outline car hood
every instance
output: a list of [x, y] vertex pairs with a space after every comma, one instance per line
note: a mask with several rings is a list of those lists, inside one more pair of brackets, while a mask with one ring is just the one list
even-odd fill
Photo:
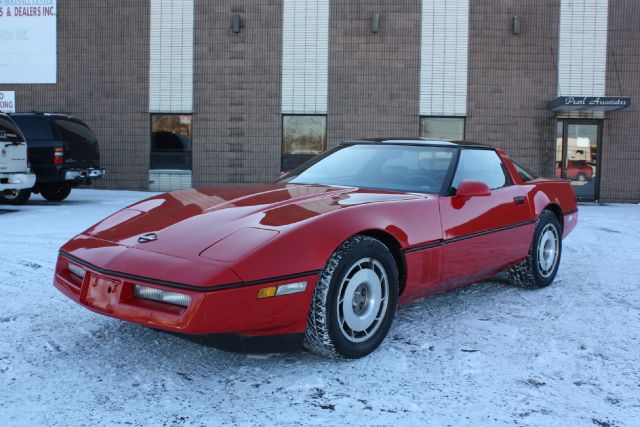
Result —
[[[200, 261], [211, 260], [224, 263], [231, 263], [243, 255], [277, 237], [279, 233], [285, 232], [317, 217], [354, 206], [385, 201], [421, 198], [422, 195], [333, 186], [273, 184], [247, 187], [234, 187], [211, 189], [193, 189], [168, 193], [147, 199], [121, 210], [82, 233], [93, 238], [136, 249]], [[150, 238], [140, 239], [144, 234], [153, 233]]]

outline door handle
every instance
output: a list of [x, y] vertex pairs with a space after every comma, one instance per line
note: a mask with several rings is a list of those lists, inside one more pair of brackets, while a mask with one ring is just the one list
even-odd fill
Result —
[[523, 196], [517, 196], [513, 198], [513, 202], [518, 205], [526, 203], [525, 202], [525, 197]]

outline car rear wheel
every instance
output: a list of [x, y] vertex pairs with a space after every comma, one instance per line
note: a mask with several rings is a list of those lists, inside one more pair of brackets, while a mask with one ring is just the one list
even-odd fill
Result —
[[0, 203], [4, 203], [12, 205], [21, 205], [27, 202], [31, 195], [31, 190], [7, 190], [3, 192], [0, 192]]
[[528, 257], [523, 261], [515, 266], [507, 270], [507, 274], [514, 285], [526, 288], [540, 288], [545, 287], [552, 283], [557, 273], [560, 261], [562, 248], [562, 228], [555, 214], [549, 211], [543, 211], [540, 215], [538, 219]]
[[385, 245], [378, 240], [367, 236], [354, 236], [343, 243], [334, 253], [322, 271], [318, 280], [311, 304], [304, 341], [305, 348], [330, 357], [359, 358], [370, 353], [378, 347], [388, 333], [397, 307], [398, 285], [398, 273], [394, 258]]
[[71, 188], [67, 187], [54, 187], [45, 190], [41, 190], [41, 195], [48, 201], [61, 201], [67, 198], [71, 192]]

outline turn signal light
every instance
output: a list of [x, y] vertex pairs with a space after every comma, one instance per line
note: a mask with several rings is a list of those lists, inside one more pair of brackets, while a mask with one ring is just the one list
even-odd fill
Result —
[[268, 298], [276, 296], [280, 296], [297, 293], [304, 292], [307, 286], [307, 281], [298, 282], [276, 286], [266, 287], [259, 290], [257, 298]]
[[258, 298], [267, 298], [275, 296], [277, 291], [277, 287], [273, 286], [274, 287], [261, 288], [258, 293]]

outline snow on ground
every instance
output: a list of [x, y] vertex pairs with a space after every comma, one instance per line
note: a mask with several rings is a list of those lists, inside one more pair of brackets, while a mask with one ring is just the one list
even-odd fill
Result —
[[580, 206], [580, 225], [566, 241], [562, 262], [555, 284], [545, 289], [527, 292], [498, 281], [488, 281], [443, 294], [400, 309], [387, 339], [375, 353], [358, 361], [332, 361], [306, 352], [260, 355], [230, 353], [164, 333], [94, 314], [65, 298], [51, 284], [57, 249], [68, 239], [110, 213], [150, 193], [85, 190], [75, 190], [68, 201], [48, 204], [36, 196], [24, 207], [0, 206], [12, 212], [0, 215], [0, 420], [1, 426], [70, 425], [284, 425], [301, 424], [334, 425], [491, 425], [640, 426], [640, 205]]

